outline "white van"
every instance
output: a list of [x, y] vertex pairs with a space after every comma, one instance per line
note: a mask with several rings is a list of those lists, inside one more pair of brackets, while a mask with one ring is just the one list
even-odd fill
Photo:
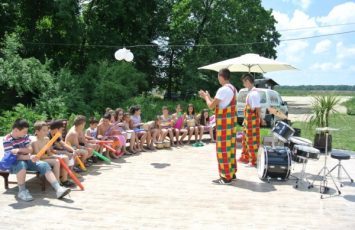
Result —
[[[286, 115], [288, 115], [288, 109], [287, 102], [284, 102], [278, 92], [274, 91], [275, 90], [261, 88], [257, 88], [259, 94], [261, 99], [261, 114], [263, 119], [265, 120], [268, 127], [273, 127], [275, 123], [276, 120], [280, 120], [278, 118], [268, 112], [267, 108], [272, 107], [279, 109], [282, 112]], [[237, 109], [238, 123], [241, 125], [244, 119], [244, 113], [243, 113], [245, 105], [246, 99], [246, 97], [248, 93], [248, 89], [244, 88], [239, 91], [237, 101]]]

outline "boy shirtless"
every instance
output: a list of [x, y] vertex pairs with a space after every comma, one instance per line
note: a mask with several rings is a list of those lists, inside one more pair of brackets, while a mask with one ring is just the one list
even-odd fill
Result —
[[[65, 143], [60, 136], [53, 145], [51, 149], [51, 150], [54, 154], [61, 155], [67, 155], [69, 160], [68, 164], [69, 168], [73, 169], [75, 161], [74, 160], [76, 155], [73, 148]], [[62, 120], [57, 120], [50, 123], [50, 130], [48, 134], [49, 139], [51, 139], [58, 132], [59, 132], [63, 133], [64, 129], [64, 125]], [[77, 177], [80, 177], [80, 174], [76, 174]]]
[[83, 115], [77, 115], [74, 121], [74, 126], [70, 128], [70, 129], [67, 134], [65, 139], [65, 143], [73, 148], [78, 156], [81, 156], [81, 160], [86, 164], [86, 160], [92, 156], [93, 150], [92, 148], [83, 146], [85, 143], [80, 144], [80, 139], [82, 142], [86, 140], [85, 139], [84, 132], [83, 131], [85, 127], [86, 119]]
[[[60, 164], [57, 158], [62, 158], [65, 164], [67, 165], [69, 164], [69, 160], [68, 155], [62, 154], [55, 154], [53, 150], [49, 149], [48, 149], [41, 159], [42, 160], [48, 163], [53, 167], [53, 172], [55, 175], [58, 181], [61, 181], [61, 185], [65, 187], [71, 187], [75, 185], [74, 183], [69, 180], [68, 179], [68, 175], [67, 171], [63, 169], [61, 171], [60, 168]], [[49, 140], [48, 135], [48, 125], [43, 121], [37, 121], [34, 125], [36, 137], [31, 143], [33, 150], [34, 154], [39, 152], [42, 148], [44, 146], [48, 143]]]

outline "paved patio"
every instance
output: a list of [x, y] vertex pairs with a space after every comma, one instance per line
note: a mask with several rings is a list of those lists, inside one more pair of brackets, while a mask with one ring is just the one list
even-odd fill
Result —
[[[18, 201], [15, 197], [17, 186], [13, 186], [6, 192], [0, 182], [1, 229], [97, 229], [101, 228], [112, 229], [297, 229], [355, 229], [355, 185], [345, 181], [341, 196], [320, 199], [318, 182], [314, 189], [301, 188], [297, 189], [293, 187], [294, 181], [265, 183], [259, 179], [255, 168], [251, 168], [238, 164], [238, 180], [227, 186], [211, 184], [212, 180], [217, 178], [217, 166], [213, 143], [199, 148], [187, 146], [170, 150], [163, 150], [122, 158], [109, 165], [102, 163], [92, 166], [84, 177], [85, 191], [75, 190], [65, 200], [57, 200], [53, 191], [48, 184], [46, 192], [42, 192], [36, 178], [29, 180], [27, 184], [36, 201], [28, 203]], [[310, 161], [307, 166], [307, 172], [310, 177], [316, 175], [323, 165], [324, 156], [318, 161]], [[343, 163], [352, 177], [355, 178], [354, 155], [352, 159]], [[296, 164], [293, 173], [297, 175], [302, 166]], [[329, 181], [330, 193], [336, 195], [333, 184]], [[337, 162], [331, 158], [328, 166], [332, 166]], [[16, 178], [11, 176], [12, 181]]]

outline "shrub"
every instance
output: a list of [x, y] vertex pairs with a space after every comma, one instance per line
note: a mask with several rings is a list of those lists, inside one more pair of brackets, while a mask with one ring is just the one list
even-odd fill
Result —
[[97, 64], [91, 64], [86, 71], [81, 77], [81, 86], [84, 90], [84, 99], [94, 111], [101, 111], [108, 107], [116, 107], [120, 101], [126, 100], [139, 94], [141, 88], [146, 86], [146, 83], [144, 74], [135, 69], [132, 64], [123, 62], [117, 63], [110, 63], [107, 61], [102, 61]]
[[47, 116], [45, 114], [36, 112], [35, 110], [30, 107], [27, 107], [22, 104], [18, 104], [10, 111], [4, 111], [0, 117], [0, 135], [4, 135], [10, 132], [11, 132], [12, 126], [15, 120], [19, 118], [25, 119], [29, 122], [30, 126], [29, 129], [29, 133], [34, 133], [34, 129], [33, 126], [34, 122], [40, 120], [44, 121], [47, 120]]

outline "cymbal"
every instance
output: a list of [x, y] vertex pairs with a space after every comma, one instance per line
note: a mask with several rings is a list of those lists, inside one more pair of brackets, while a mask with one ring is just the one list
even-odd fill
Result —
[[320, 128], [316, 128], [316, 131], [328, 132], [329, 131], [338, 131], [339, 129], [328, 127], [318, 127]]
[[271, 114], [272, 114], [284, 120], [288, 118], [284, 113], [277, 109], [272, 107], [268, 107], [270, 108], [267, 108]]

